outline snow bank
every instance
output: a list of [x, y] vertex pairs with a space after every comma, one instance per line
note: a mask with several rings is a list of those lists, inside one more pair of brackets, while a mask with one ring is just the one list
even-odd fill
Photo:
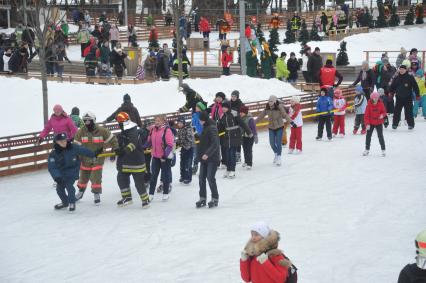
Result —
[[[426, 122], [419, 117], [415, 130], [410, 132], [403, 126], [396, 131], [384, 130], [388, 156], [381, 158], [376, 134], [373, 134], [371, 156], [362, 158], [365, 136], [348, 134], [344, 139], [336, 139], [332, 142], [315, 142], [316, 124], [303, 125], [304, 154], [283, 156], [283, 167], [272, 166], [272, 155], [266, 131], [260, 133], [259, 144], [254, 147], [254, 166], [252, 171], [245, 171], [238, 165], [235, 180], [222, 179], [223, 170], [216, 173], [220, 200], [218, 209], [196, 209], [194, 204], [198, 197], [198, 176], [189, 187], [177, 184], [179, 165], [173, 168], [174, 186], [169, 202], [162, 203], [158, 194], [150, 209], [143, 210], [133, 185], [134, 205], [123, 208], [115, 207], [120, 195], [116, 182], [116, 170], [114, 164], [106, 162], [103, 184], [102, 204], [98, 207], [93, 206], [93, 198], [89, 188], [72, 216], [67, 211], [53, 211], [53, 205], [59, 201], [47, 170], [0, 179], [0, 222], [2, 226], [0, 241], [2, 245], [0, 276], [2, 282], [92, 282], [225, 283], [241, 282], [239, 267], [240, 253], [249, 237], [251, 224], [262, 219], [282, 234], [279, 246], [298, 268], [299, 282], [315, 283], [370, 282], [379, 283], [396, 282], [400, 270], [408, 263], [415, 262], [414, 238], [424, 227], [424, 156], [417, 149], [426, 138]], [[353, 125], [352, 116], [347, 121], [347, 133]], [[1, 124], [10, 123], [11, 118]]]
[[[92, 111], [97, 115], [98, 121], [102, 121], [114, 111], [122, 102], [122, 96], [126, 93], [130, 94], [133, 102], [139, 110], [142, 116], [175, 111], [185, 103], [185, 96], [179, 93], [177, 87], [177, 79], [166, 82], [158, 82], [135, 85], [111, 85], [107, 86], [99, 85], [90, 85], [78, 83], [73, 84], [52, 82], [48, 82], [49, 94], [49, 112], [54, 104], [61, 104], [68, 113], [73, 107], [78, 106], [82, 114], [86, 111]], [[41, 81], [36, 79], [26, 80], [15, 78], [0, 77], [0, 85], [10, 95], [3, 95], [2, 100], [3, 105], [8, 105], [4, 110], [7, 117], [19, 117], [8, 123], [1, 123], [0, 128], [0, 136], [4, 136], [41, 130], [43, 125], [42, 112], [42, 102]], [[201, 94], [206, 101], [212, 102], [217, 92], [221, 91], [229, 96], [232, 91], [236, 89], [240, 91], [242, 101], [247, 102], [265, 100], [272, 94], [282, 97], [301, 93], [287, 83], [274, 79], [269, 80], [257, 79], [235, 75], [231, 76], [212, 79], [189, 79], [184, 81]]]

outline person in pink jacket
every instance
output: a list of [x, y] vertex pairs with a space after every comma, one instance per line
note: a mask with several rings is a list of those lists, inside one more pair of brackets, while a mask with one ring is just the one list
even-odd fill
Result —
[[161, 169], [162, 172], [163, 188], [163, 201], [167, 201], [169, 198], [169, 190], [171, 178], [171, 165], [174, 155], [174, 146], [175, 148], [174, 137], [172, 131], [168, 125], [164, 116], [157, 116], [155, 119], [155, 126], [151, 130], [148, 139], [148, 145], [151, 146], [151, 155], [152, 157], [151, 170], [150, 189], [149, 196], [151, 202], [153, 199], [158, 177]]
[[68, 140], [72, 140], [77, 131], [78, 130], [73, 121], [64, 111], [60, 104], [54, 106], [53, 110], [54, 112], [51, 117], [46, 124], [44, 128], [41, 132], [38, 140], [37, 145], [39, 145], [50, 132], [53, 131], [54, 135], [62, 133], [66, 133]]

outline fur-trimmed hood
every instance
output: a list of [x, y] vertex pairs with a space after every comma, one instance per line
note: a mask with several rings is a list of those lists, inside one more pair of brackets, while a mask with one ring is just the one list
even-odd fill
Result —
[[[254, 243], [249, 240], [244, 249], [248, 256], [258, 256], [263, 253], [266, 253], [270, 257], [284, 255], [282, 251], [278, 247], [278, 243], [280, 239], [280, 236], [278, 232], [272, 229], [270, 233], [267, 237], [262, 239], [256, 243]], [[288, 267], [292, 266], [292, 262], [284, 257], [279, 263], [282, 267]]]

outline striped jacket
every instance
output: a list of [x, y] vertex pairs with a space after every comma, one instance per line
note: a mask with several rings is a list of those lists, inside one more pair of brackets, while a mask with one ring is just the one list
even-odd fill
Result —
[[[89, 149], [94, 152], [98, 151], [100, 149], [104, 148], [105, 145], [110, 145], [114, 149], [118, 148], [118, 144], [117, 139], [108, 129], [97, 125], [96, 124], [94, 130], [91, 132], [84, 126], [78, 130], [73, 140], [84, 147]], [[81, 167], [87, 167], [102, 166], [104, 163], [104, 158], [98, 158], [94, 159], [92, 158], [82, 157], [81, 160], [82, 162]]]

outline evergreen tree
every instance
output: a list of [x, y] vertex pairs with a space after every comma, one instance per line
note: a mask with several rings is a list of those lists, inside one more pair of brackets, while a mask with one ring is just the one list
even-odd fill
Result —
[[379, 28], [387, 27], [388, 25], [387, 21], [386, 21], [384, 9], [384, 5], [382, 0], [377, 0], [377, 4], [379, 12], [379, 15], [377, 19], [376, 26]]
[[316, 25], [314, 24], [316, 23], [313, 23], [312, 28], [310, 34], [310, 40], [313, 41], [322, 41], [322, 39], [319, 35], [318, 33], [318, 29]]
[[264, 35], [264, 34], [261, 28], [261, 23], [258, 23], [256, 33], [257, 38], [258, 38], [260, 43], [262, 43], [267, 40], [265, 38]]
[[339, 52], [337, 56], [336, 63], [337, 66], [344, 66], [349, 65], [348, 54], [347, 56], [346, 49], [346, 43], [347, 42], [343, 41], [340, 44], [340, 49], [338, 49]]
[[279, 37], [278, 29], [275, 28], [270, 31], [270, 37], [268, 41], [269, 48], [271, 52], [271, 56], [274, 63], [275, 65], [275, 62], [278, 56], [277, 57], [276, 53], [278, 50], [277, 45], [280, 44]]
[[410, 7], [410, 9], [406, 16], [404, 23], [404, 25], [413, 25], [414, 23], [414, 14], [413, 7]]
[[416, 24], [423, 24], [424, 22], [423, 17], [424, 19], [424, 9], [422, 3], [420, 3], [416, 5]]
[[393, 5], [392, 8], [392, 12], [391, 17], [389, 21], [389, 26], [393, 27], [398, 26], [399, 26], [400, 22], [400, 19], [398, 14], [397, 13], [397, 9], [395, 5]]
[[309, 33], [307, 29], [307, 26], [304, 20], [302, 22], [301, 29], [299, 37], [299, 41], [303, 44], [307, 44], [305, 43], [309, 42]]
[[287, 30], [285, 34], [286, 38], [284, 39], [284, 43], [287, 44], [296, 42], [295, 35], [292, 31], [291, 28], [291, 23], [290, 19], [288, 19], [287, 24]]

